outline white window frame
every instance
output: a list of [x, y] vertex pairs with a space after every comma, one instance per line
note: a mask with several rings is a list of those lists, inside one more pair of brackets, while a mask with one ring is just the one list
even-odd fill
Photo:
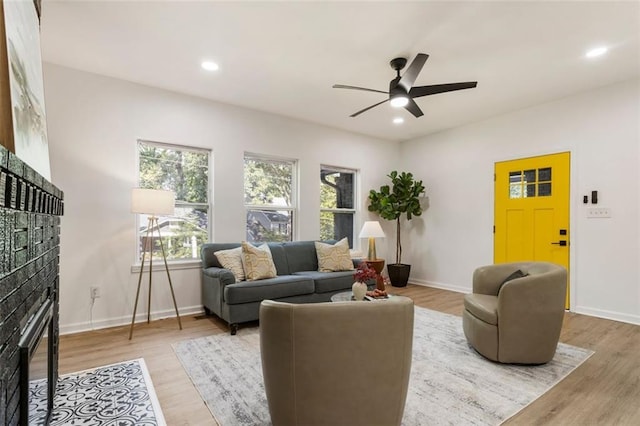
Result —
[[[140, 186], [140, 164], [139, 147], [141, 144], [157, 146], [166, 149], [207, 153], [208, 158], [207, 167], [208, 167], [207, 180], [207, 203], [194, 203], [180, 202], [176, 199], [175, 208], [188, 207], [206, 207], [207, 211], [207, 240], [212, 242], [213, 206], [212, 208], [213, 192], [213, 155], [212, 150], [206, 148], [183, 145], [160, 142], [143, 139], [138, 139], [136, 143], [136, 186]], [[132, 272], [138, 272], [141, 264], [141, 254], [139, 242], [141, 237], [140, 228], [141, 227], [140, 214], [135, 214], [135, 243], [134, 263], [132, 268]], [[172, 269], [188, 269], [194, 267], [199, 267], [201, 261], [198, 256], [197, 258], [185, 258], [175, 259], [167, 258], [167, 263], [172, 265]], [[164, 269], [163, 262], [154, 262], [154, 269]], [[149, 267], [146, 265], [145, 270]]]
[[[249, 210], [264, 210], [277, 212], [282, 211], [288, 211], [292, 215], [291, 226], [291, 241], [296, 241], [298, 233], [298, 218], [299, 214], [298, 201], [298, 160], [285, 157], [281, 157], [245, 152], [243, 158], [243, 200], [245, 195], [244, 180], [244, 167], [246, 159], [250, 159], [258, 161], [273, 162], [290, 163], [292, 168], [291, 195], [291, 206], [277, 206], [258, 204], [244, 204], [245, 218]], [[247, 232], [246, 222], [245, 220], [244, 234]]]

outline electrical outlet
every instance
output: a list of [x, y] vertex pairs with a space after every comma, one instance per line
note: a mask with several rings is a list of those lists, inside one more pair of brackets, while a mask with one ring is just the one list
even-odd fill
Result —
[[91, 299], [95, 299], [101, 297], [100, 291], [100, 287], [96, 286], [92, 286], [91, 288], [90, 286], [90, 293]]

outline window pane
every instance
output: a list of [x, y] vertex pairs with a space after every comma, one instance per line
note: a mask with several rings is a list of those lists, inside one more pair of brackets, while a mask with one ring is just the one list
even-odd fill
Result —
[[524, 197], [535, 197], [535, 184], [530, 184], [526, 185], [526, 196]]
[[353, 213], [321, 212], [320, 215], [320, 240], [340, 240], [345, 237], [347, 237], [349, 241], [349, 247], [353, 248], [352, 240], [353, 236]]
[[541, 181], [551, 181], [552, 170], [549, 166], [548, 168], [544, 168], [538, 169], [538, 180]]
[[520, 183], [522, 179], [522, 172], [520, 171], [513, 171], [509, 173], [509, 181], [511, 184], [516, 183]]
[[208, 222], [207, 208], [185, 208], [181, 207], [175, 209], [174, 216], [158, 217], [158, 226], [154, 225], [147, 242], [148, 215], [140, 215], [139, 244], [140, 259], [142, 259], [142, 252], [145, 248], [145, 244], [150, 244], [154, 259], [162, 259], [162, 248], [160, 244], [160, 234], [167, 259], [186, 259], [199, 258], [201, 245], [208, 240], [207, 226]]
[[291, 207], [293, 202], [292, 197], [293, 175], [293, 167], [294, 163], [290, 161], [282, 161], [249, 157], [245, 157], [244, 168], [244, 184], [245, 204], [254, 205], [262, 205]]
[[355, 172], [333, 169], [329, 167], [322, 166], [320, 179], [321, 181], [321, 208], [327, 209], [344, 208], [352, 209], [354, 206], [354, 182]]
[[525, 183], [532, 183], [536, 181], [536, 170], [534, 169], [530, 170], [525, 170], [524, 173], [524, 179]]
[[259, 243], [263, 242], [279, 242], [292, 241], [292, 224], [293, 212], [289, 211], [280, 211], [251, 209], [247, 211], [246, 241], [251, 242]]
[[542, 184], [538, 184], [538, 196], [551, 196], [551, 183], [540, 183]]
[[202, 151], [192, 151], [160, 146], [141, 142], [139, 146], [139, 186], [143, 188], [171, 190], [175, 192], [177, 201], [193, 203], [208, 203], [208, 152]]
[[522, 198], [522, 185], [519, 183], [514, 183], [510, 184], [510, 191], [509, 198], [512, 199]]

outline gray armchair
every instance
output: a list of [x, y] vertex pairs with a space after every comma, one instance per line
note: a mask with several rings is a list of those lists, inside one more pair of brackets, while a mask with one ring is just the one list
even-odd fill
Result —
[[[540, 262], [520, 262], [484, 266], [475, 270], [473, 277], [473, 293], [465, 295], [464, 301], [463, 324], [464, 333], [471, 346], [488, 359], [504, 363], [533, 364], [542, 364], [551, 360], [555, 353], [563, 321], [566, 293], [567, 273], [564, 267], [552, 263]], [[525, 276], [504, 281], [519, 269]]]
[[260, 344], [265, 388], [272, 422], [275, 426], [286, 425], [400, 425], [404, 410], [411, 365], [414, 311], [413, 301], [404, 297], [397, 297], [387, 301], [365, 302], [335, 302], [307, 304], [291, 304], [267, 300], [262, 302], [260, 310]]

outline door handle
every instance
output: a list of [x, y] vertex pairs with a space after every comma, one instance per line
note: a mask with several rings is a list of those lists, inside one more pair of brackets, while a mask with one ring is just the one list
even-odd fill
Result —
[[550, 244], [562, 246], [567, 246], [568, 244], [566, 240], [561, 240], [558, 242], [553, 242]]

